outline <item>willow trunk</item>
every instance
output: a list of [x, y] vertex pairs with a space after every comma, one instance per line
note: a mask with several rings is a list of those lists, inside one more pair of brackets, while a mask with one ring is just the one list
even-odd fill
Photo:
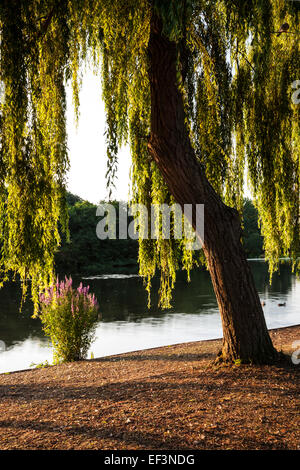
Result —
[[[231, 362], [238, 360], [257, 363], [270, 363], [278, 356], [272, 344], [266, 324], [260, 301], [254, 282], [241, 242], [241, 227], [237, 211], [225, 205], [209, 183], [192, 147], [185, 123], [185, 115], [182, 97], [177, 85], [177, 45], [162, 35], [160, 20], [154, 15], [151, 22], [151, 30], [148, 49], [150, 63], [149, 74], [151, 93], [151, 133], [148, 144], [149, 152], [159, 168], [171, 193], [179, 205], [190, 204], [204, 204], [205, 224], [205, 232], [203, 248], [207, 261], [222, 320], [223, 334], [223, 348], [219, 355], [220, 359]], [[193, 224], [196, 230], [194, 217]]]

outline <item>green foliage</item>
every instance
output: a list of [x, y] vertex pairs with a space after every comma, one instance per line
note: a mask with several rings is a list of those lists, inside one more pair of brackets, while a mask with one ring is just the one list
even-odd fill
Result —
[[88, 293], [88, 287], [83, 288], [82, 283], [76, 290], [72, 286], [72, 278], [66, 279], [64, 283], [57, 280], [57, 283], [40, 296], [40, 311], [39, 316], [42, 322], [44, 332], [51, 340], [54, 350], [54, 362], [57, 363], [74, 361], [84, 359], [86, 356], [90, 345], [94, 338], [95, 326], [98, 316], [99, 309], [98, 304], [94, 296]]
[[[122, 271], [130, 269], [137, 270], [138, 245], [138, 241], [129, 238], [125, 240], [113, 239], [99, 240], [96, 235], [95, 227], [97, 222], [96, 213], [96, 205], [90, 203], [71, 193], [66, 193], [69, 215], [69, 219], [70, 241], [68, 243], [63, 237], [61, 246], [55, 257], [55, 264], [57, 272], [61, 273], [95, 275], [102, 273]], [[248, 258], [262, 257], [263, 253], [263, 241], [258, 224], [258, 213], [250, 199], [245, 199], [243, 206], [243, 245]], [[115, 201], [117, 230], [119, 225], [119, 207], [122, 211], [122, 204]], [[127, 216], [127, 225], [133, 222], [133, 217]], [[186, 251], [186, 257], [191, 256], [192, 252]], [[179, 267], [183, 268], [182, 260], [179, 260]], [[144, 241], [143, 247], [147, 248], [147, 240]]]
[[234, 362], [235, 365], [237, 366], [241, 366], [243, 364], [243, 360], [241, 359], [236, 359]]
[[51, 367], [51, 362], [50, 364], [47, 360], [41, 363], [32, 363], [31, 362], [30, 367], [35, 367], [36, 369], [45, 368]]
[[[21, 276], [25, 290], [27, 280], [32, 279], [33, 299], [38, 303], [38, 289], [53, 282], [53, 261], [60, 242], [59, 221], [66, 230], [67, 210], [65, 202], [65, 183], [68, 160], [66, 140], [65, 86], [68, 81], [72, 82], [75, 109], [79, 116], [80, 69], [83, 61], [88, 61], [101, 73], [107, 123], [108, 184], [113, 185], [118, 161], [118, 149], [125, 141], [130, 143], [132, 157], [132, 201], [148, 205], [172, 201], [157, 167], [148, 157], [147, 143], [150, 130], [151, 105], [148, 77], [149, 58], [147, 53], [152, 7], [161, 18], [164, 32], [178, 47], [178, 86], [183, 95], [186, 111], [186, 120], [192, 144], [210, 182], [226, 203], [242, 211], [244, 178], [246, 169], [264, 237], [264, 249], [272, 270], [276, 269], [280, 256], [290, 256], [296, 266], [299, 255], [299, 139], [300, 107], [293, 103], [291, 84], [300, 78], [299, 4], [283, 0], [253, 0], [246, 2], [231, 0], [190, 0], [174, 1], [122, 0], [3, 0], [0, 5], [0, 25], [1, 43], [0, 81], [6, 91], [0, 109], [0, 232], [3, 245], [1, 264], [2, 279], [10, 269]], [[152, 279], [158, 268], [161, 273], [161, 306], [168, 306], [180, 259], [188, 273], [194, 264], [195, 256], [185, 250], [184, 243], [164, 240], [161, 235], [157, 240], [140, 240], [139, 251], [140, 272], [149, 291]], [[275, 35], [283, 21], [290, 25], [289, 34]]]
[[[44, 286], [53, 281], [53, 255], [59, 243], [58, 222], [60, 217], [65, 228], [67, 220], [64, 202], [65, 198], [65, 173], [68, 166], [68, 158], [66, 149], [64, 67], [68, 47], [64, 40], [66, 29], [66, 18], [62, 15], [53, 23], [47, 35], [43, 34], [43, 22], [37, 18], [49, 14], [48, 5], [36, 2], [3, 1], [0, 7], [1, 45], [0, 79], [4, 86], [5, 96], [0, 110], [1, 114], [0, 197], [2, 252], [0, 268], [4, 276], [8, 270], [18, 273], [23, 281], [32, 278], [32, 293], [36, 305], [39, 286]], [[24, 292], [27, 285], [23, 282]]]
[[260, 232], [258, 224], [258, 212], [251, 201], [251, 200], [245, 198], [243, 208], [243, 244], [246, 254], [248, 258], [255, 258], [260, 257], [264, 255], [263, 250], [263, 238]]
[[66, 195], [66, 201], [68, 208], [71, 207], [72, 207], [77, 203], [81, 203], [84, 201], [80, 197], [69, 192], [67, 192]]
[[[119, 270], [131, 268], [137, 270], [138, 244], [136, 240], [109, 239], [99, 240], [96, 234], [96, 226], [98, 219], [96, 216], [96, 210], [97, 206], [81, 199], [77, 196], [67, 193], [67, 198], [69, 217], [69, 224], [70, 238], [69, 243], [63, 236], [60, 249], [55, 256], [55, 261], [56, 271], [60, 273], [66, 272], [70, 274], [91, 275], [103, 272], [115, 272]], [[119, 225], [119, 204], [114, 202], [116, 210], [116, 220], [117, 228]], [[132, 221], [132, 217], [128, 217], [128, 224]]]

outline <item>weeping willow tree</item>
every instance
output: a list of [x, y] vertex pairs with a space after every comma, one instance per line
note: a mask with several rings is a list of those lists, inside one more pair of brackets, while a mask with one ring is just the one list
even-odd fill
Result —
[[[161, 272], [160, 301], [161, 307], [168, 307], [179, 264], [189, 272], [196, 262], [204, 261], [210, 273], [222, 318], [223, 338], [222, 360], [264, 362], [275, 361], [277, 354], [270, 339], [259, 299], [241, 242], [241, 208], [246, 174], [260, 218], [266, 256], [272, 272], [277, 269], [280, 256], [289, 256], [295, 269], [299, 268], [299, 106], [294, 86], [299, 77], [299, 2], [280, 0], [196, 0], [2, 0], [0, 6], [1, 61], [0, 74], [1, 89], [0, 128], [1, 272], [3, 282], [10, 271], [20, 276], [24, 289], [30, 280], [33, 299], [37, 306], [38, 292], [54, 281], [53, 260], [60, 243], [58, 225], [67, 229], [65, 190], [68, 161], [66, 126], [66, 87], [71, 81], [76, 114], [80, 113], [79, 98], [82, 64], [88, 61], [100, 76], [106, 112], [107, 162], [107, 181], [113, 185], [118, 163], [118, 150], [123, 143], [130, 143], [132, 162], [132, 201], [149, 206], [154, 203], [205, 204], [205, 234], [202, 255], [187, 250], [185, 240], [165, 239], [161, 234], [154, 240], [142, 238], [139, 245], [140, 272], [150, 293], [151, 280], [157, 271]], [[288, 30], [277, 35], [282, 23], [288, 23]], [[190, 222], [197, 230], [194, 213]]]

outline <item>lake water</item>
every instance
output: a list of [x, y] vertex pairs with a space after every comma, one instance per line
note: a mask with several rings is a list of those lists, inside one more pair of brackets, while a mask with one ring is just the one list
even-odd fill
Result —
[[[158, 282], [154, 280], [152, 306], [149, 310], [147, 306], [147, 297], [141, 278], [134, 274], [103, 275], [89, 278], [74, 278], [74, 283], [82, 281], [84, 285], [88, 284], [99, 300], [103, 320], [97, 324], [96, 339], [89, 350], [89, 358], [91, 353], [96, 357], [172, 344], [218, 338], [222, 337], [221, 321], [209, 275], [206, 271], [192, 271], [191, 282], [187, 283], [184, 273], [179, 274], [174, 294], [173, 309], [161, 312], [157, 307], [156, 293]], [[0, 372], [19, 370], [29, 368], [32, 363], [38, 364], [45, 361], [52, 362], [52, 349], [42, 331], [39, 319], [32, 319], [32, 306], [28, 301], [22, 313], [19, 312], [20, 298], [20, 288], [18, 283], [9, 283], [0, 290]], [[269, 283], [267, 264], [261, 261], [250, 261], [254, 276], [261, 300], [265, 302], [264, 310], [268, 328], [275, 328], [300, 324], [300, 281], [291, 272], [287, 264], [281, 265], [279, 274], [275, 275], [271, 287]], [[282, 302], [286, 302], [285, 308], [277, 305]]]

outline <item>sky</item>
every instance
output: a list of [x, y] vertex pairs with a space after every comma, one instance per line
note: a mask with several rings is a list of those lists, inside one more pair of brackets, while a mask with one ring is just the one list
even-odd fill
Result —
[[[67, 122], [68, 144], [70, 163], [70, 169], [68, 175], [67, 190], [82, 198], [96, 204], [101, 200], [106, 199], [108, 195], [105, 176], [106, 170], [106, 147], [104, 134], [105, 128], [105, 117], [104, 104], [101, 98], [101, 88], [100, 77], [95, 75], [92, 71], [88, 70], [84, 73], [80, 95], [80, 114], [78, 126], [76, 129], [74, 108], [72, 102], [72, 92], [69, 86], [67, 90]], [[117, 190], [113, 190], [112, 199], [128, 201], [129, 187], [130, 155], [128, 147], [120, 150], [119, 158], [118, 177], [115, 184]]]
[[[67, 121], [68, 143], [70, 163], [70, 169], [68, 175], [67, 190], [95, 204], [99, 203], [99, 201], [108, 199], [108, 192], [105, 178], [107, 161], [106, 154], [106, 146], [104, 133], [105, 129], [105, 117], [104, 104], [101, 97], [101, 82], [100, 77], [95, 75], [92, 71], [86, 70], [83, 76], [82, 86], [80, 94], [80, 114], [78, 126], [76, 128], [74, 108], [72, 102], [72, 94], [71, 85], [67, 89]], [[112, 192], [112, 199], [128, 201], [129, 197], [129, 175], [131, 162], [129, 148], [127, 147], [120, 150], [117, 178], [115, 182], [116, 187]], [[249, 190], [248, 190], [245, 176], [245, 197], [251, 197]]]

